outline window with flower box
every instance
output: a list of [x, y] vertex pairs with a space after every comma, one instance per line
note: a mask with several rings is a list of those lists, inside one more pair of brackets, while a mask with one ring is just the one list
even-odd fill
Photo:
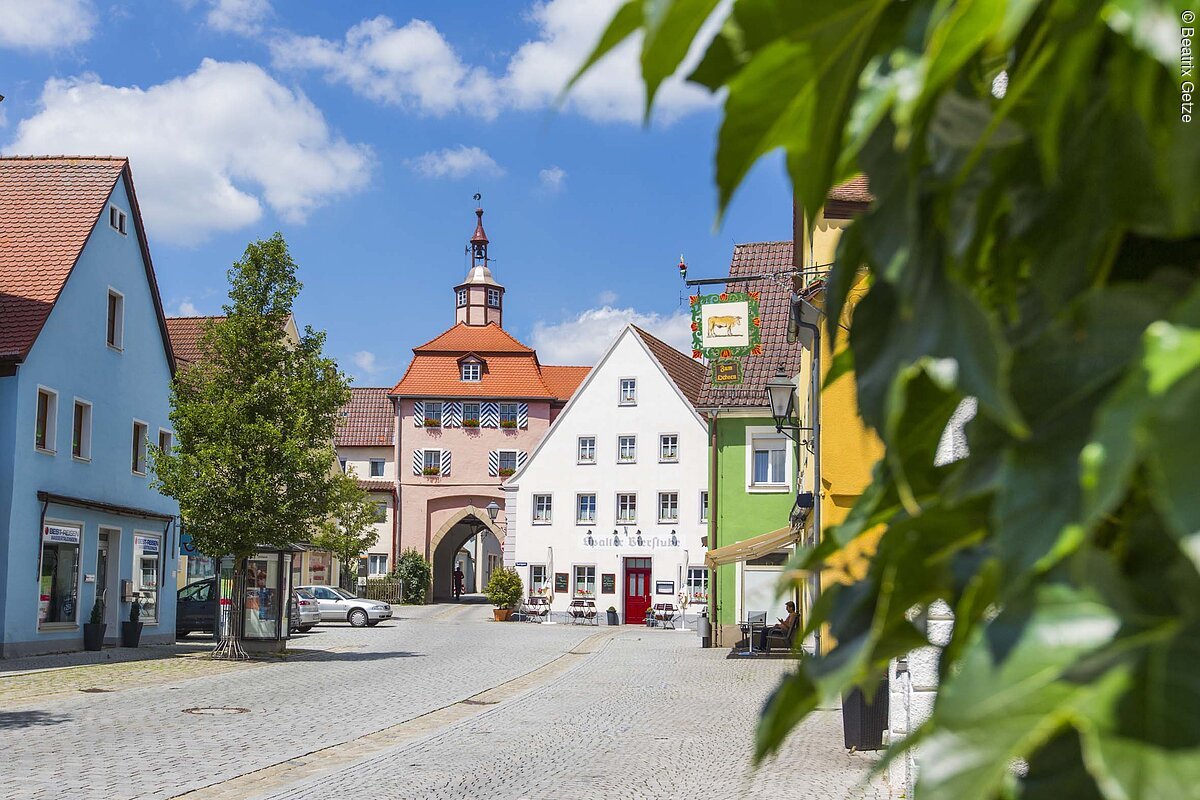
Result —
[[427, 476], [433, 476], [440, 475], [442, 471], [442, 450], [438, 449], [425, 449], [423, 452], [423, 474]]
[[506, 429], [514, 429], [518, 427], [519, 417], [519, 403], [499, 403], [499, 423], [501, 428]]
[[595, 592], [596, 570], [595, 566], [575, 566], [574, 571], [575, 583], [574, 596], [577, 598], [595, 598]]
[[498, 452], [498, 475], [501, 477], [507, 477], [512, 475], [517, 471], [518, 461], [517, 451], [513, 450], [502, 450]]
[[442, 418], [443, 404], [439, 401], [426, 401], [424, 404], [424, 427], [429, 428], [440, 428], [442, 423]]
[[481, 404], [477, 402], [464, 402], [462, 406], [462, 428], [476, 429], [480, 427]]
[[709, 573], [707, 568], [689, 566], [687, 570], [686, 592], [690, 604], [702, 604], [707, 603], [708, 597]]

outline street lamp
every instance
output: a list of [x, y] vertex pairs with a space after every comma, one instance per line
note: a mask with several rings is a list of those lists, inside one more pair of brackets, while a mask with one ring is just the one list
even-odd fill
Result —
[[496, 519], [497, 519], [500, 508], [495, 500], [491, 500], [485, 508], [485, 510], [491, 522], [495, 523]]
[[785, 427], [793, 427], [790, 423], [793, 415], [795, 404], [795, 386], [793, 381], [787, 374], [781, 364], [774, 376], [766, 383], [764, 390], [767, 396], [771, 410], [776, 426], [777, 432], [782, 433]]

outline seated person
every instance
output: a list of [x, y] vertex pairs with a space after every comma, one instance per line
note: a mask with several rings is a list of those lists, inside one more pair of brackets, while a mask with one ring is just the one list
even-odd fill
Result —
[[797, 622], [796, 604], [792, 601], [788, 601], [785, 606], [787, 613], [787, 617], [777, 620], [779, 624], [774, 626], [764, 628], [760, 633], [759, 649], [764, 651], [767, 650], [767, 639], [771, 636], [786, 636]]

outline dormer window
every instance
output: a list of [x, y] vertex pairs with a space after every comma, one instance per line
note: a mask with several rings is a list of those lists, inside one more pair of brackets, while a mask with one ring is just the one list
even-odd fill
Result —
[[479, 382], [481, 379], [481, 364], [478, 362], [465, 362], [461, 364], [461, 380], [465, 382]]
[[499, 308], [501, 294], [498, 289], [489, 288], [487, 291], [487, 303], [489, 307]]
[[463, 307], [467, 305], [468, 299], [468, 294], [466, 289], [459, 289], [456, 293], [456, 299], [457, 307]]
[[110, 206], [109, 211], [109, 218], [110, 226], [124, 236], [127, 232], [127, 217], [126, 213], [115, 206]]

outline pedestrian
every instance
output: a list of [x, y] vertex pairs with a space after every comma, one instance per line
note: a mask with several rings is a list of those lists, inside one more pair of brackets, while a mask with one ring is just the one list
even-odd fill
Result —
[[798, 621], [798, 616], [796, 612], [796, 604], [792, 601], [788, 601], [785, 605], [787, 613], [786, 617], [777, 619], [778, 624], [770, 627], [764, 627], [760, 632], [760, 639], [759, 644], [760, 650], [767, 651], [767, 639], [771, 636], [788, 636]]
[[461, 562], [457, 562], [453, 577], [453, 588], [455, 601], [460, 599], [464, 589], [464, 585], [465, 575], [463, 571]]

